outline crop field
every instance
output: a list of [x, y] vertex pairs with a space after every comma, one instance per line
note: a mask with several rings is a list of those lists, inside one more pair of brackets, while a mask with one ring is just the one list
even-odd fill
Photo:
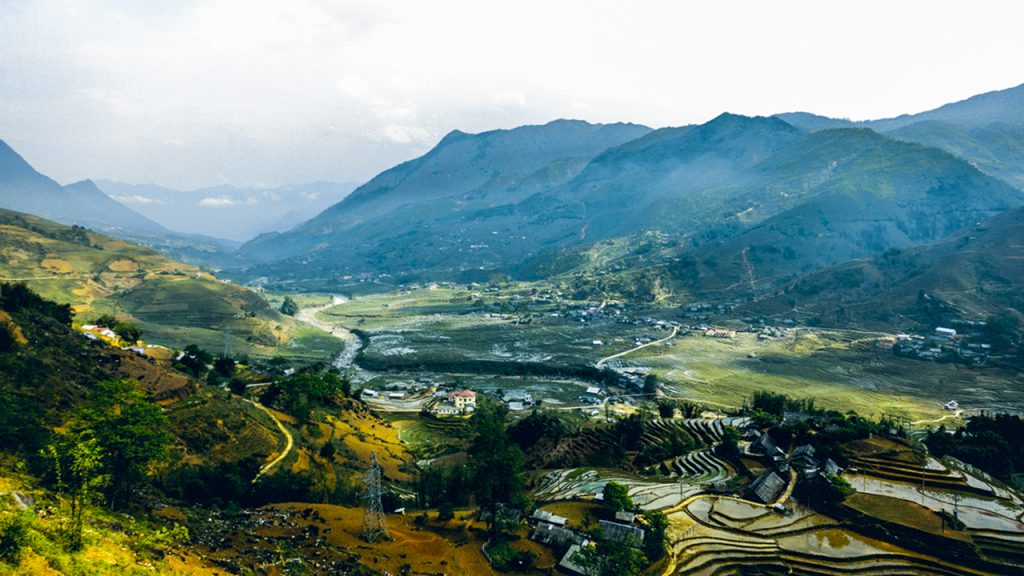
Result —
[[[804, 398], [814, 398], [819, 406], [843, 411], [854, 410], [873, 419], [888, 414], [904, 416], [922, 424], [957, 420], [952, 413], [943, 410], [941, 405], [955, 398], [968, 413], [978, 410], [1017, 411], [1024, 405], [1024, 375], [993, 367], [975, 367], [902, 358], [872, 345], [880, 334], [799, 328], [784, 337], [761, 341], [755, 334], [741, 332], [733, 339], [716, 339], [685, 331], [671, 341], [628, 353], [607, 363], [612, 368], [648, 367], [661, 379], [669, 396], [700, 401], [713, 406], [738, 407], [756, 391], [766, 389]], [[563, 315], [554, 315], [560, 305], [536, 305], [527, 299], [534, 285], [516, 285], [498, 292], [477, 293], [457, 288], [427, 288], [357, 296], [350, 301], [324, 310], [317, 318], [333, 325], [362, 331], [368, 339], [363, 358], [377, 366], [391, 365], [408, 372], [438, 370], [457, 373], [461, 364], [470, 372], [487, 372], [474, 363], [522, 364], [537, 363], [553, 367], [593, 366], [599, 359], [634, 348], [639, 337], [658, 339], [667, 335], [666, 331], [604, 317], [583, 322]], [[514, 382], [480, 376], [462, 377], [459, 384], [491, 392], [511, 386], [531, 392], [535, 397], [572, 402], [578, 389], [559, 382], [528, 381]], [[496, 306], [515, 311], [494, 312]]]
[[693, 336], [675, 339], [667, 346], [649, 348], [624, 358], [622, 362], [650, 366], [658, 376], [672, 388], [675, 395], [711, 403], [738, 406], [756, 390], [767, 389], [797, 397], [814, 398], [818, 406], [843, 411], [854, 410], [863, 415], [878, 418], [884, 413], [904, 415], [915, 421], [938, 419], [951, 414], [942, 410], [943, 403], [955, 398], [966, 409], [1017, 409], [1024, 404], [1024, 389], [1020, 375], [993, 368], [976, 368], [906, 359], [857, 341], [846, 334], [800, 329], [795, 336], [768, 341], [758, 340], [754, 334], [739, 333], [734, 341]]

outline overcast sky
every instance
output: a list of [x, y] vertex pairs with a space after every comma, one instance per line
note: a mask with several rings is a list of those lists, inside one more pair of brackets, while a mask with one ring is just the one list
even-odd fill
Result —
[[320, 0], [130, 0], [0, 0], [0, 135], [38, 169], [64, 183], [88, 177], [185, 187], [225, 184], [269, 186], [318, 180], [363, 181], [396, 163], [422, 154], [451, 129], [476, 132], [568, 117], [597, 122], [631, 121], [656, 127], [703, 122], [724, 111], [754, 115], [799, 110], [857, 119], [875, 118], [925, 110], [978, 93], [1023, 84], [1024, 4], [1011, 1], [717, 1], [711, 2], [652, 1]]

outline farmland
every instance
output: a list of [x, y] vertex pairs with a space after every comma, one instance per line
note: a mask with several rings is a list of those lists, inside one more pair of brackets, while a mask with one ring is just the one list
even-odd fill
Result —
[[796, 327], [779, 337], [764, 339], [741, 328], [733, 338], [706, 338], [701, 331], [687, 329], [676, 310], [666, 308], [628, 309], [617, 315], [594, 313], [582, 317], [574, 314], [596, 304], [566, 300], [539, 303], [529, 295], [547, 291], [544, 285], [518, 284], [484, 293], [474, 288], [428, 287], [361, 296], [321, 311], [316, 317], [326, 324], [357, 331], [365, 344], [359, 363], [379, 376], [391, 371], [389, 378], [413, 377], [419, 373], [461, 374], [460, 383], [492, 393], [503, 387], [528, 388], [533, 395], [563, 400], [574, 397], [573, 391], [555, 382], [508, 380], [509, 376], [526, 374], [529, 366], [542, 365], [553, 372], [593, 367], [599, 360], [634, 348], [637, 344], [669, 336], [668, 327], [651, 325], [652, 317], [676, 322], [685, 328], [668, 342], [633, 351], [606, 364], [611, 369], [648, 368], [659, 378], [664, 396], [695, 401], [723, 408], [738, 408], [755, 390], [772, 389], [797, 397], [813, 398], [821, 407], [854, 411], [876, 418], [888, 413], [924, 423], [948, 416], [941, 405], [954, 398], [967, 410], [1015, 410], [1024, 405], [1020, 373], [995, 367], [970, 367], [949, 363], [922, 362], [899, 357], [874, 346], [886, 334]]

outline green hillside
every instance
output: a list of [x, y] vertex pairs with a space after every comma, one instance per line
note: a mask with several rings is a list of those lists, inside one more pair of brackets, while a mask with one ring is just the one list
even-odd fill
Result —
[[180, 348], [192, 342], [213, 350], [222, 350], [228, 333], [234, 352], [265, 356], [281, 355], [321, 360], [337, 350], [337, 340], [278, 313], [256, 293], [221, 281], [194, 266], [174, 261], [157, 252], [81, 228], [64, 226], [32, 216], [0, 209], [0, 280], [23, 282], [46, 298], [71, 305], [79, 322], [87, 322], [103, 314], [111, 314], [142, 327], [146, 342]]
[[846, 262], [800, 278], [776, 294], [751, 306], [752, 310], [771, 313], [791, 310], [795, 305], [801, 314], [827, 324], [852, 323], [875, 327], [896, 326], [913, 327], [958, 319], [977, 320], [992, 315], [1020, 318], [1024, 303], [1020, 288], [1024, 283], [1024, 209], [1015, 209], [930, 246], [903, 250], [893, 249], [872, 258]]

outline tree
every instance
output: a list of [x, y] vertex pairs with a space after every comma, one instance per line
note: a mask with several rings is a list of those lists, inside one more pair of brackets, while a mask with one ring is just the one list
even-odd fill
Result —
[[613, 515], [618, 511], [634, 509], [634, 505], [628, 493], [628, 488], [620, 483], [610, 481], [605, 486], [603, 490], [603, 507]]
[[649, 374], [644, 378], [643, 391], [644, 395], [654, 395], [657, 391], [658, 385], [658, 381], [657, 377], [653, 374]]
[[[73, 552], [82, 549], [82, 535], [84, 523], [84, 508], [104, 481], [101, 475], [103, 464], [103, 452], [97, 440], [73, 433], [62, 435], [47, 447], [43, 454], [49, 459], [55, 490], [64, 499], [60, 507], [61, 513], [59, 527], [60, 533], [66, 547]], [[68, 511], [67, 517], [64, 516], [65, 503]]]
[[129, 497], [138, 481], [144, 477], [151, 462], [164, 456], [171, 438], [166, 417], [160, 408], [154, 404], [139, 390], [137, 382], [125, 378], [99, 382], [87, 404], [79, 413], [74, 428], [79, 437], [86, 441], [94, 440], [101, 451], [104, 471], [109, 475], [107, 493], [109, 505], [113, 508], [123, 499]]
[[493, 531], [497, 525], [499, 503], [518, 505], [522, 503], [522, 492], [524, 484], [521, 472], [523, 461], [523, 454], [518, 446], [509, 441], [504, 421], [504, 414], [487, 405], [482, 405], [473, 416], [472, 422], [475, 436], [468, 451], [471, 464], [471, 482], [473, 493], [479, 506], [490, 513], [490, 526]]
[[112, 329], [116, 332], [121, 339], [128, 343], [133, 344], [142, 338], [144, 331], [133, 323], [125, 322], [117, 322]]
[[213, 366], [214, 371], [225, 378], [231, 378], [236, 374], [237, 368], [235, 360], [229, 357], [221, 356], [215, 359]]
[[648, 563], [647, 559], [641, 551], [631, 547], [599, 538], [596, 545], [583, 547], [573, 555], [572, 561], [582, 568], [584, 573], [590, 576], [638, 576]]
[[193, 343], [186, 347], [177, 361], [178, 367], [196, 378], [200, 378], [207, 369], [213, 358], [211, 354], [203, 350]]
[[667, 552], [667, 529], [669, 524], [667, 516], [663, 512], [657, 511], [644, 513], [644, 517], [647, 522], [648, 526], [643, 545], [643, 552], [649, 561], [654, 562], [662, 558]]
[[291, 316], [293, 316], [299, 312], [299, 307], [295, 301], [289, 296], [286, 296], [279, 310], [282, 313]]

